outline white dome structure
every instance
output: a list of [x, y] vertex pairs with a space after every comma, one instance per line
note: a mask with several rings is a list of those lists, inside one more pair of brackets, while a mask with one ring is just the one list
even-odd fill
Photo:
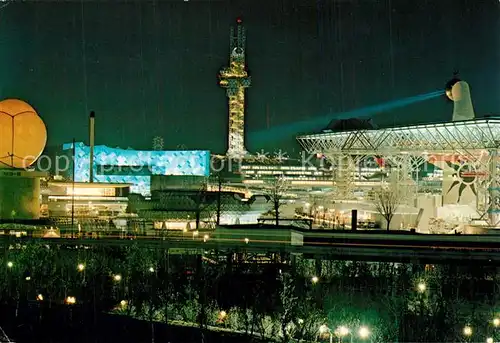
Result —
[[454, 107], [453, 112], [452, 121], [460, 121], [471, 120], [475, 118], [475, 115], [472, 103], [469, 86], [467, 82], [454, 78], [448, 82], [446, 89], [446, 94], [449, 99], [454, 102]]

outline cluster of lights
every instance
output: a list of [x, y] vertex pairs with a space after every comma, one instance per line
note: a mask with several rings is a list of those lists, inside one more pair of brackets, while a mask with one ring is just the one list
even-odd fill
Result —
[[[330, 341], [333, 341], [333, 335], [334, 334], [336, 336], [340, 338], [350, 335], [351, 335], [352, 338], [352, 334], [349, 328], [345, 326], [339, 326], [335, 331], [332, 335], [332, 333], [331, 329], [326, 325], [321, 325], [319, 329], [319, 334], [324, 334], [328, 333], [330, 336]], [[371, 334], [369, 328], [365, 326], [361, 326], [358, 330], [358, 336], [362, 339], [367, 339]]]
[[[473, 335], [473, 330], [471, 326], [470, 325], [466, 325], [463, 329], [463, 335], [469, 338]], [[497, 317], [492, 320], [492, 322], [493, 326], [497, 328], [500, 326], [500, 318]], [[486, 339], [486, 343], [495, 343], [495, 342], [494, 338], [490, 337], [487, 337]]]

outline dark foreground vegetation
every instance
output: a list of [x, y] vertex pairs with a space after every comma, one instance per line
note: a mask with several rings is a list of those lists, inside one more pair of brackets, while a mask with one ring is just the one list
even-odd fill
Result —
[[[255, 341], [259, 337], [268, 342], [329, 342], [331, 336], [336, 342], [409, 342], [484, 341], [488, 338], [499, 339], [500, 274], [495, 266], [483, 266], [465, 263], [461, 265], [432, 265], [324, 260], [278, 253], [256, 255], [242, 251], [221, 253], [216, 251], [186, 251], [142, 248], [136, 245], [117, 247], [78, 247], [50, 246], [35, 242], [26, 245], [16, 244], [6, 248], [0, 261], [0, 300], [1, 306], [0, 325], [18, 342], [203, 342], [238, 342]], [[466, 327], [470, 328], [469, 334], [463, 335]]]

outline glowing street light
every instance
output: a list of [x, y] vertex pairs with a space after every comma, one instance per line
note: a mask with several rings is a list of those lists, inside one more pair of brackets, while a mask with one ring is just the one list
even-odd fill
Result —
[[126, 300], [121, 300], [120, 303], [121, 308], [122, 307], [126, 307], [128, 303]]
[[494, 339], [492, 337], [488, 337], [486, 340], [486, 343], [494, 343]]
[[249, 239], [247, 238], [245, 238], [244, 241], [247, 245], [249, 243]]
[[494, 318], [493, 321], [493, 325], [496, 327], [500, 326], [500, 318]]
[[471, 327], [469, 326], [465, 326], [463, 330], [463, 334], [468, 337], [470, 337], [471, 336], [473, 332]]
[[12, 268], [13, 266], [13, 262], [9, 261], [8, 263], [7, 261], [7, 266], [8, 268]]
[[337, 328], [336, 333], [341, 337], [343, 337], [349, 334], [350, 334], [350, 330], [346, 327], [345, 326], [341, 326]]
[[76, 303], [76, 298], [73, 296], [68, 296], [65, 301], [67, 303], [65, 304], [72, 305]]
[[426, 284], [424, 282], [420, 282], [419, 284], [418, 282], [417, 288], [420, 293], [424, 293], [426, 290]]
[[329, 339], [330, 343], [333, 343], [333, 336], [331, 331], [327, 325], [324, 324], [319, 327], [319, 331], [320, 335], [323, 335], [327, 333], [329, 334]]
[[361, 328], [360, 326], [358, 333], [360, 338], [365, 339], [367, 339], [370, 335], [370, 331], [367, 327], [363, 326]]
[[315, 283], [319, 282], [319, 278], [317, 276], [313, 276], [311, 279], [311, 281], [313, 284], [317, 284]]
[[151, 267], [147, 270], [151, 273], [154, 273], [155, 271], [156, 270], [152, 267]]
[[43, 301], [44, 299], [43, 295], [42, 294], [38, 294], [36, 298], [37, 301]]
[[324, 324], [319, 327], [319, 331], [321, 334], [325, 333], [329, 331], [329, 329], [327, 325]]
[[78, 271], [82, 272], [83, 271], [85, 270], [85, 265], [82, 263], [78, 264], [77, 267]]
[[113, 276], [114, 281], [119, 282], [120, 282], [122, 278], [120, 274], [117, 274]]

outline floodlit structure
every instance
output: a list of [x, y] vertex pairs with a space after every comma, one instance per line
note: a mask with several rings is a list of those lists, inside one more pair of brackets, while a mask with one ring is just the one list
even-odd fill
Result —
[[243, 158], [247, 153], [244, 143], [244, 128], [245, 106], [245, 88], [249, 87], [251, 83], [251, 79], [246, 71], [245, 58], [245, 43], [246, 39], [245, 32], [241, 19], [237, 19], [236, 36], [233, 27], [230, 31], [230, 51], [229, 66], [221, 70], [219, 76], [220, 79], [219, 84], [226, 89], [226, 94], [228, 98], [229, 114], [229, 123], [228, 146], [227, 156], [233, 158]]
[[125, 213], [128, 205], [128, 198], [130, 185], [121, 183], [120, 184], [104, 183], [92, 183], [53, 181], [49, 181], [47, 192], [47, 204], [48, 215], [52, 217], [67, 217], [71, 216], [80, 217], [111, 217], [120, 215]]
[[457, 121], [470, 120], [475, 118], [475, 115], [470, 94], [470, 89], [468, 83], [459, 79], [455, 73], [453, 78], [447, 83], [446, 88], [446, 95], [450, 100], [454, 102], [454, 108], [453, 112], [452, 121]]
[[45, 125], [33, 107], [23, 101], [16, 99], [8, 99], [0, 102], [0, 168], [27, 168], [32, 165], [41, 154], [46, 145], [47, 137], [47, 133]]
[[420, 178], [421, 172], [430, 169], [434, 170], [436, 166], [443, 170], [439, 184], [442, 188], [443, 200], [444, 204], [474, 206], [480, 218], [486, 221], [490, 225], [495, 226], [499, 225], [500, 201], [499, 193], [498, 156], [500, 145], [500, 118], [473, 119], [469, 117], [474, 115], [467, 84], [455, 79], [447, 85], [447, 96], [455, 102], [452, 122], [387, 128], [331, 132], [301, 136], [297, 138], [299, 142], [307, 152], [325, 155], [337, 168], [337, 182], [349, 183], [356, 187], [353, 170], [359, 169], [365, 159], [374, 157], [382, 162], [380, 169], [389, 164], [397, 168], [400, 181], [415, 185], [415, 198], [419, 192]]
[[[95, 145], [94, 150], [94, 182], [101, 183], [122, 183], [131, 184], [131, 192], [149, 196], [151, 175], [187, 175], [208, 176], [210, 172], [210, 151], [142, 151], [130, 149], [111, 148], [103, 145]], [[74, 167], [75, 173], [74, 182], [89, 182], [90, 172], [90, 147], [81, 142], [75, 143], [74, 152]], [[73, 143], [64, 144], [63, 149], [69, 151], [72, 155]]]
[[8, 99], [0, 102], [0, 219], [38, 219], [40, 214], [40, 177], [46, 174], [35, 172], [29, 170], [41, 154], [46, 145], [47, 133], [45, 125], [33, 107], [23, 101], [16, 99]]

